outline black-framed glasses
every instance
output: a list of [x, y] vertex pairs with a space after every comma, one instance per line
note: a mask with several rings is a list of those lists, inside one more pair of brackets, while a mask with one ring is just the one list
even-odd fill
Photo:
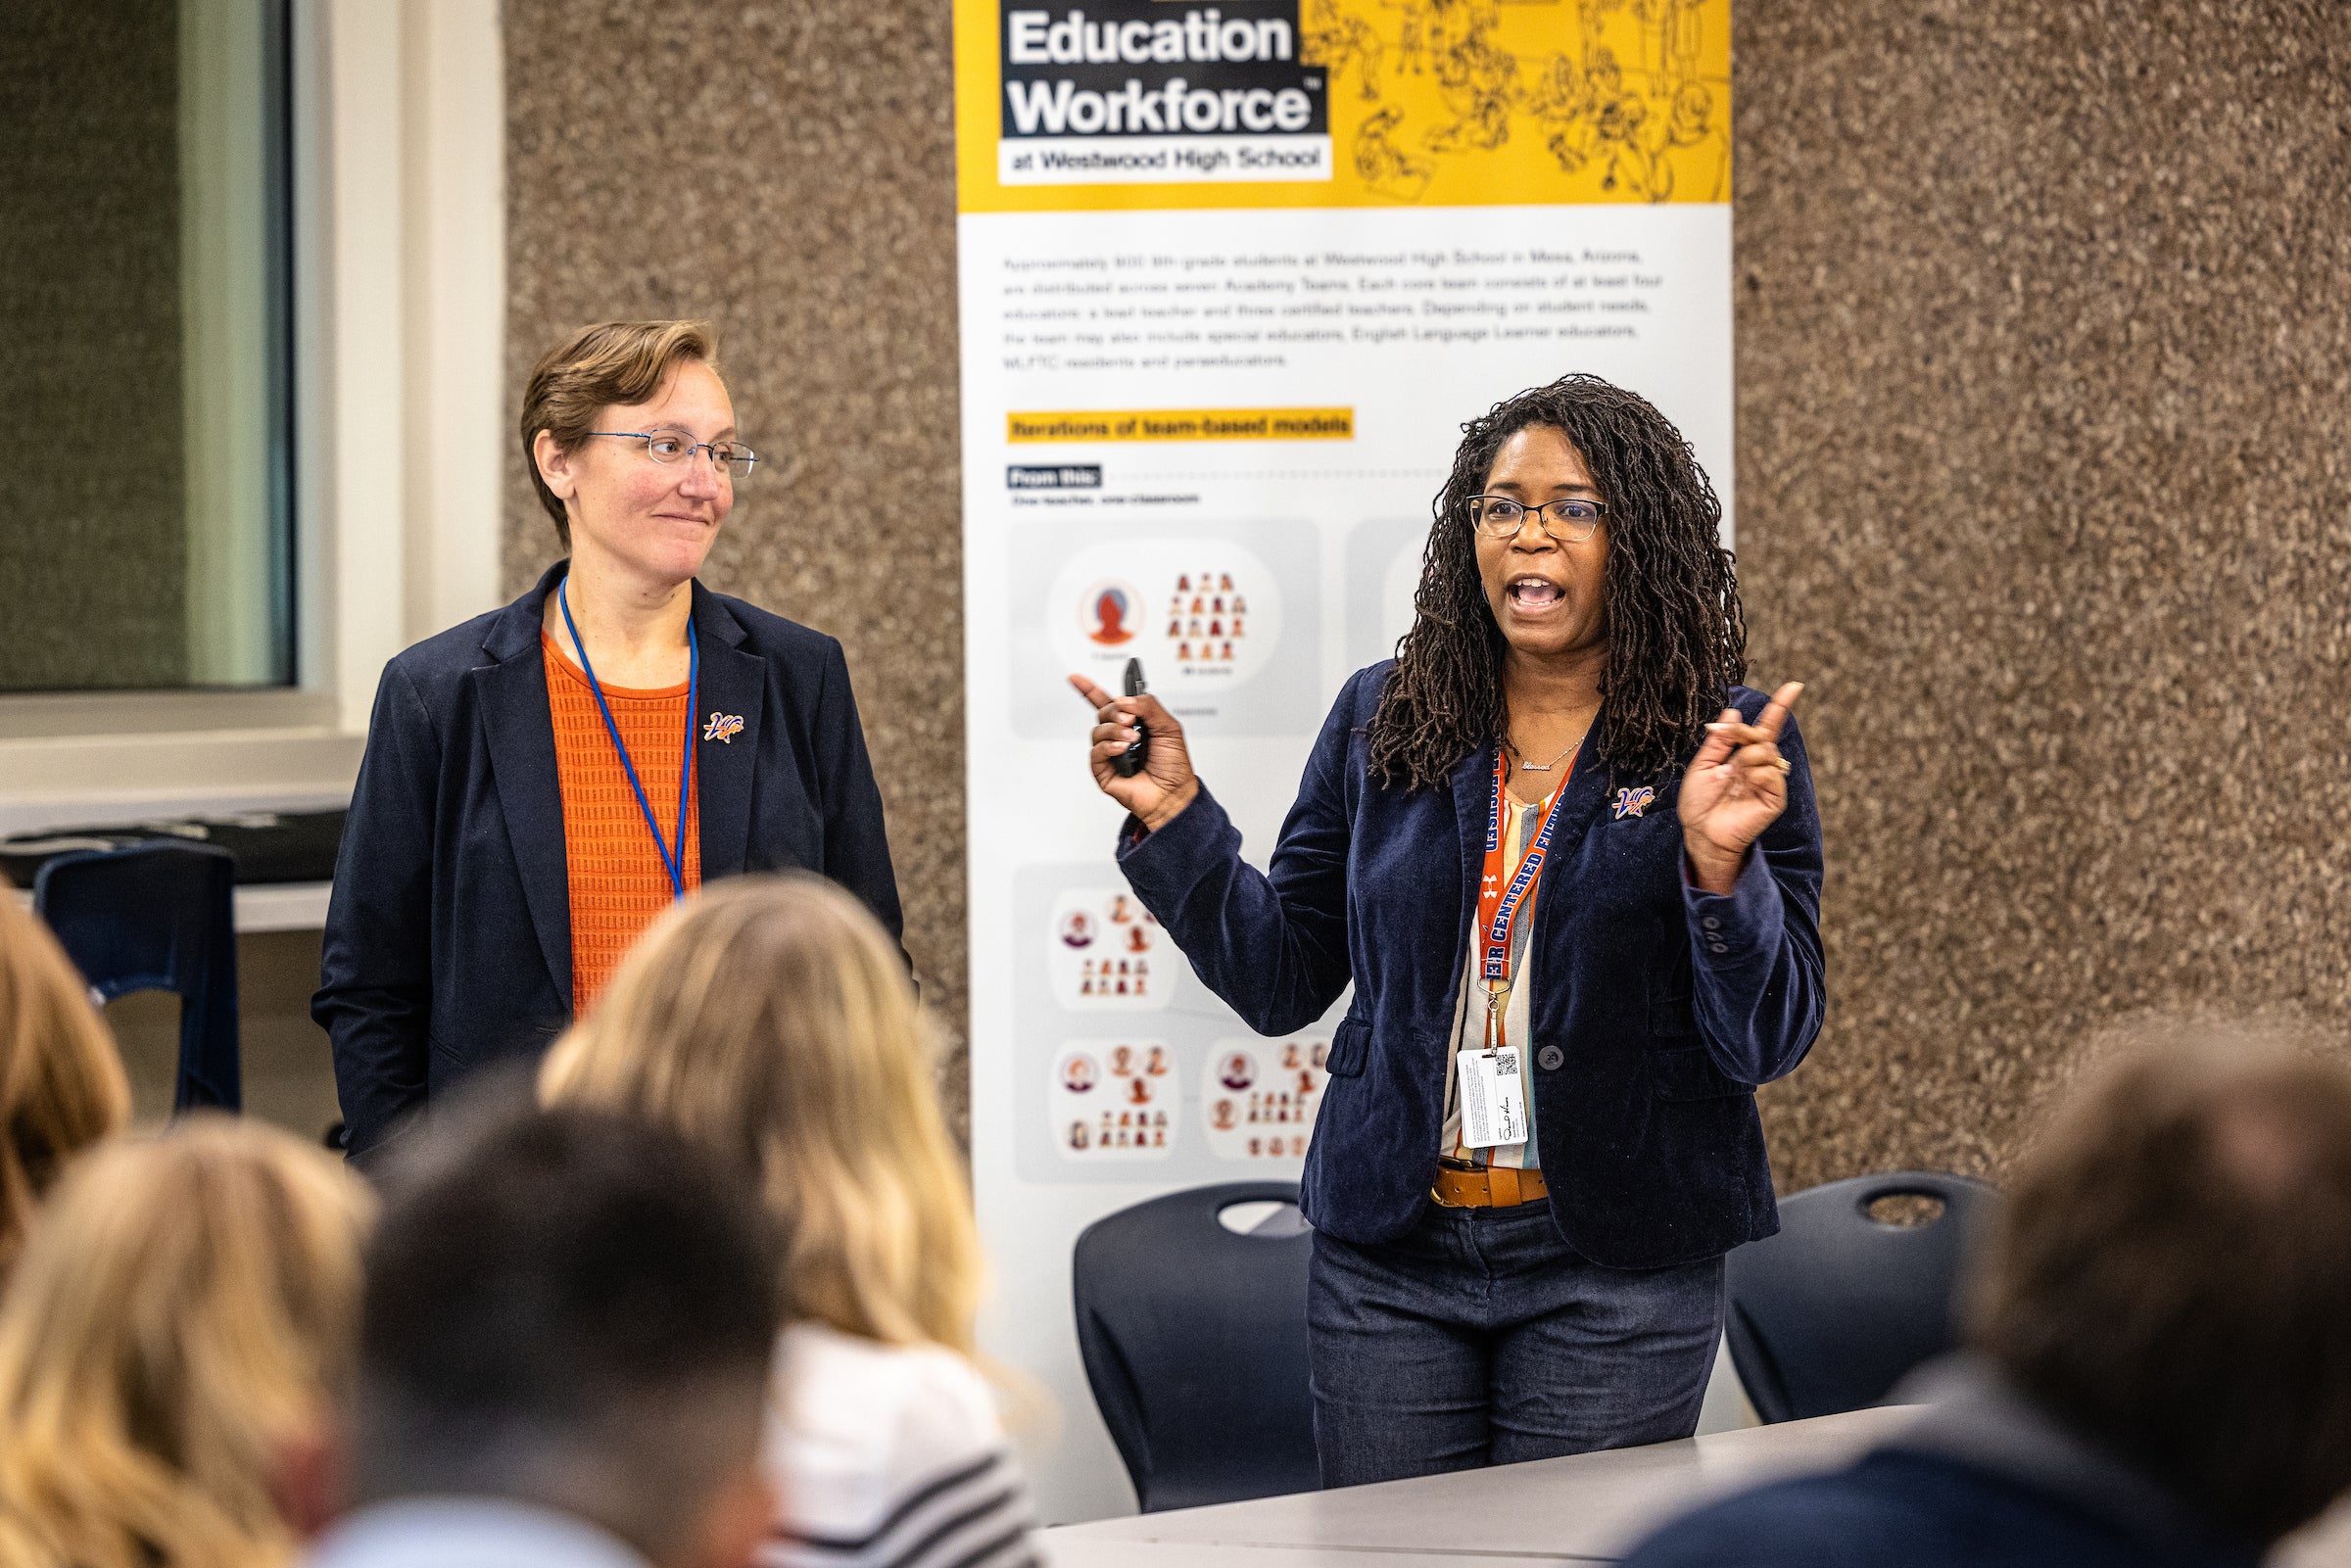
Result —
[[1490, 538], [1503, 539], [1516, 536], [1530, 512], [1550, 537], [1562, 543], [1577, 544], [1590, 540], [1607, 509], [1606, 502], [1570, 497], [1532, 507], [1511, 497], [1481, 494], [1469, 499], [1469, 516], [1474, 528]]
[[648, 453], [654, 461], [665, 464], [690, 462], [696, 451], [708, 451], [713, 466], [737, 482], [747, 480], [759, 458], [752, 449], [739, 442], [696, 443], [685, 434], [677, 432], [611, 432], [590, 431], [587, 435], [643, 441]]

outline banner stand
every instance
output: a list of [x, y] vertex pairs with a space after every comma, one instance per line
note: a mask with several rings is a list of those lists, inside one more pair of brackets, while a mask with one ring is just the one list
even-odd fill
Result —
[[1130, 656], [1186, 728], [1198, 767], [1264, 865], [1315, 734], [1347, 675], [1390, 654], [1410, 622], [1430, 510], [1465, 420], [1517, 390], [1584, 370], [1641, 392], [1680, 426], [1732, 511], [1729, 0], [1657, 0], [1645, 7], [1540, 0], [956, 1], [974, 1179], [996, 1287], [982, 1326], [987, 1352], [1043, 1384], [1061, 1419], [1018, 1433], [1048, 1523], [1131, 1511], [1133, 1498], [1086, 1392], [1071, 1316], [1069, 1261], [1077, 1232], [1105, 1213], [1179, 1186], [1297, 1175], [1320, 1098], [1330, 1018], [1287, 1037], [1260, 1038], [1211, 995], [1126, 886], [1111, 854], [1122, 813], [1095, 790], [1084, 763], [1089, 715], [1064, 679], [1082, 672], [1112, 690]]

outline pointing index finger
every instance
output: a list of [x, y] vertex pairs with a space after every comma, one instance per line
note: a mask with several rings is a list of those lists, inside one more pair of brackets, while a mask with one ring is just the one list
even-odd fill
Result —
[[1768, 740], [1777, 740], [1797, 700], [1804, 689], [1801, 682], [1788, 682], [1780, 686], [1774, 692], [1759, 716], [1755, 727]]
[[1109, 706], [1114, 700], [1111, 694], [1105, 691], [1094, 683], [1080, 675], [1073, 674], [1068, 677], [1068, 684], [1094, 708], [1098, 710]]

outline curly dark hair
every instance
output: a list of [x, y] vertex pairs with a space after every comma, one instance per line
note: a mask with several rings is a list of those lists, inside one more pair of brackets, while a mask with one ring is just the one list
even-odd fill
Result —
[[1506, 642], [1486, 601], [1468, 511], [1507, 439], [1522, 429], [1541, 425], [1561, 431], [1581, 454], [1608, 507], [1605, 607], [1608, 643], [1596, 730], [1599, 754], [1614, 775], [1654, 776], [1678, 763], [1693, 747], [1746, 669], [1746, 629], [1731, 553], [1719, 544], [1720, 502], [1684, 437], [1650, 403], [1596, 376], [1578, 373], [1517, 394], [1466, 424], [1450, 476], [1436, 497], [1413, 629], [1400, 641], [1397, 661], [1369, 727], [1371, 772], [1378, 783], [1415, 788], [1439, 783], [1468, 751], [1504, 736], [1508, 717], [1501, 677]]

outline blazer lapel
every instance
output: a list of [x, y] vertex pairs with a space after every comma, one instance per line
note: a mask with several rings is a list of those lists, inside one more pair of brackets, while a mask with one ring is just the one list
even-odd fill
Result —
[[573, 986], [568, 879], [560, 791], [544, 660], [538, 639], [545, 597], [568, 567], [561, 561], [495, 622], [483, 645], [497, 662], [471, 672], [479, 692], [485, 743], [530, 917], [558, 995], [568, 1004]]
[[1460, 929], [1462, 936], [1455, 958], [1455, 974], [1459, 974], [1466, 964], [1483, 872], [1486, 839], [1493, 800], [1494, 742], [1488, 741], [1458, 763], [1448, 779], [1457, 820], [1462, 870]]
[[[1490, 741], [1457, 765], [1450, 777], [1460, 839], [1463, 873], [1463, 930], [1468, 933], [1476, 918], [1476, 902], [1482, 879], [1486, 836], [1493, 800], [1494, 744]], [[1540, 879], [1547, 884], [1559, 865], [1571, 860], [1607, 799], [1609, 772], [1598, 755], [1596, 723], [1579, 747], [1571, 777], [1561, 786], [1565, 791]], [[1457, 955], [1457, 968], [1467, 962], [1465, 949]]]
[[1607, 796], [1611, 772], [1599, 756], [1597, 743], [1598, 726], [1595, 721], [1578, 751], [1572, 775], [1561, 787], [1567, 792], [1560, 806], [1543, 875], [1549, 880], [1553, 867], [1572, 859], [1584, 836], [1590, 830]]
[[761, 728], [768, 671], [766, 659], [742, 649], [745, 633], [727, 608], [696, 582], [693, 612], [700, 663], [695, 751], [702, 879], [706, 881], [745, 871], [755, 770], [762, 743]]

